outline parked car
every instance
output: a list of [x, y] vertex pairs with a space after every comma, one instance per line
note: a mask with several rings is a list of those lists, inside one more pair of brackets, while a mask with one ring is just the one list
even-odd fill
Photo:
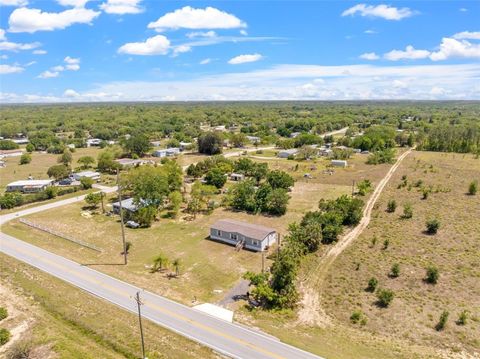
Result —
[[140, 226], [140, 224], [132, 220], [130, 220], [126, 222], [126, 226], [130, 228], [134, 228], [133, 229], [141, 227]]
[[67, 186], [72, 184], [73, 180], [74, 179], [68, 178], [64, 179], [63, 179], [58, 182], [59, 185]]

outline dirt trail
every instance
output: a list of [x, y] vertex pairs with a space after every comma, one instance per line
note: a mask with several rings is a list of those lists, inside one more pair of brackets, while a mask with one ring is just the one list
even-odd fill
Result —
[[383, 179], [379, 182], [364, 209], [362, 218], [357, 226], [340, 239], [334, 246], [330, 248], [320, 260], [314, 269], [310, 271], [310, 275], [305, 278], [300, 285], [303, 296], [299, 313], [298, 322], [302, 324], [324, 326], [332, 321], [321, 307], [321, 302], [319, 289], [330, 267], [334, 261], [363, 231], [368, 225], [370, 221], [373, 208], [384, 188], [403, 160], [406, 157], [411, 153], [412, 149], [409, 149], [398, 157], [397, 161], [389, 170]]

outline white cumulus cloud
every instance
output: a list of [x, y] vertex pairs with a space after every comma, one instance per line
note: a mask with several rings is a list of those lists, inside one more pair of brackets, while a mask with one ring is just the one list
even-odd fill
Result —
[[119, 53], [129, 54], [136, 55], [163, 55], [167, 54], [170, 48], [170, 41], [165, 36], [161, 35], [156, 35], [156, 36], [149, 38], [144, 42], [139, 42], [127, 43], [120, 47], [118, 50]]
[[4, 40], [6, 39], [5, 34], [5, 30], [1, 29], [0, 30], [0, 40]]
[[384, 55], [384, 58], [391, 61], [396, 61], [404, 59], [411, 59], [411, 60], [428, 58], [430, 55], [430, 51], [426, 50], [422, 50], [416, 49], [412, 46], [408, 45], [405, 50], [393, 50], [389, 52]]
[[79, 93], [72, 89], [68, 89], [64, 91], [63, 95], [64, 97], [73, 98], [79, 97], [80, 95]]
[[0, 64], [0, 74], [6, 74], [19, 73], [23, 71], [24, 69], [23, 67], [16, 65], [14, 65]]
[[435, 61], [445, 60], [451, 58], [480, 58], [480, 44], [475, 44], [465, 40], [460, 41], [456, 39], [450, 38], [443, 38], [440, 47], [439, 51], [433, 52], [430, 55], [430, 60]]
[[198, 32], [191, 32], [186, 34], [186, 37], [191, 39], [192, 38], [196, 38], [200, 37], [207, 38], [217, 37], [217, 36], [216, 32], [211, 30], [211, 31], [202, 32], [196, 31]]
[[205, 58], [207, 59], [204, 59], [200, 61], [200, 65], [205, 65], [211, 63], [212, 60], [209, 58]]
[[44, 12], [40, 9], [18, 8], [12, 12], [9, 18], [9, 32], [24, 32], [33, 33], [37, 31], [52, 31], [58, 29], [63, 29], [77, 23], [90, 24], [94, 19], [100, 15], [100, 12], [83, 8], [76, 8], [70, 9], [57, 13]]
[[30, 43], [16, 43], [7, 41], [4, 41], [0, 42], [0, 50], [5, 51], [10, 51], [17, 52], [21, 50], [31, 50], [37, 48], [42, 45], [38, 42]]
[[457, 33], [453, 35], [453, 38], [459, 40], [465, 39], [476, 40], [480, 40], [480, 31], [474, 32], [466, 31], [462, 31], [464, 32]]
[[43, 79], [54, 78], [59, 76], [59, 72], [57, 71], [53, 71], [47, 70], [43, 72], [37, 77]]
[[369, 53], [365, 53], [359, 56], [359, 58], [367, 60], [378, 60], [380, 58], [375, 52], [371, 52]]
[[47, 54], [47, 51], [45, 50], [34, 50], [32, 53], [35, 55], [43, 55]]
[[107, 2], [100, 5], [100, 8], [107, 13], [112, 14], [118, 15], [129, 14], [137, 14], [142, 12], [145, 10], [140, 6], [141, 0], [107, 0]]
[[156, 21], [148, 24], [148, 28], [154, 29], [159, 32], [169, 29], [177, 29], [181, 28], [190, 29], [222, 29], [245, 28], [246, 24], [234, 15], [217, 9], [212, 7], [207, 7], [204, 9], [197, 9], [189, 6], [186, 6], [182, 8], [166, 14], [161, 17]]
[[379, 17], [388, 20], [400, 20], [414, 15], [414, 12], [410, 9], [406, 7], [402, 8], [398, 8], [383, 4], [377, 5], [376, 6], [364, 4], [358, 4], [346, 10], [342, 14], [342, 16], [353, 16], [359, 14], [364, 17]]
[[245, 54], [234, 57], [228, 61], [228, 63], [234, 65], [246, 63], [255, 62], [260, 60], [264, 57], [260, 54], [256, 53], [254, 54]]

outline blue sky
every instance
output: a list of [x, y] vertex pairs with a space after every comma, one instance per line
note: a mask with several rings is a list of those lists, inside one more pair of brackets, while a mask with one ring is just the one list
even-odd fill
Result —
[[205, 1], [90, 0], [0, 0], [1, 7], [0, 20], [0, 102], [128, 101], [238, 100], [319, 100], [382, 99], [480, 99], [480, 1], [362, 2], [338, 1]]

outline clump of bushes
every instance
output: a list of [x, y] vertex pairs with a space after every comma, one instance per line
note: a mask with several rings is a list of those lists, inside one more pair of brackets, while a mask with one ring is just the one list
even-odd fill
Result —
[[475, 180], [470, 183], [468, 189], [468, 194], [471, 195], [475, 195], [477, 193], [478, 189], [478, 181]]
[[427, 268], [426, 273], [426, 277], [425, 279], [427, 283], [433, 284], [437, 284], [439, 277], [439, 272], [438, 268], [434, 266], [431, 266]]
[[396, 263], [392, 265], [390, 273], [390, 277], [395, 278], [399, 277], [400, 273], [400, 265], [397, 263]]
[[397, 205], [396, 201], [393, 199], [392, 199], [388, 201], [387, 206], [387, 212], [392, 213], [394, 213], [396, 209]]
[[6, 308], [2, 307], [0, 307], [0, 321], [1, 321], [7, 318], [8, 316], [8, 312]]
[[4, 328], [0, 328], [0, 346], [2, 346], [7, 343], [10, 339], [11, 336], [10, 331]]
[[426, 231], [428, 234], [433, 235], [437, 233], [439, 228], [440, 228], [440, 221], [436, 219], [431, 219], [426, 222], [427, 231], [426, 229]]
[[458, 319], [456, 323], [458, 324], [456, 325], [465, 325], [467, 322], [468, 315], [468, 311], [467, 310], [463, 310], [460, 314]]
[[438, 331], [440, 331], [444, 329], [448, 320], [449, 316], [449, 312], [445, 310], [441, 313], [441, 314], [438, 322], [435, 328]]
[[368, 291], [374, 293], [376, 289], [378, 284], [378, 280], [374, 277], [373, 277], [368, 281], [367, 290]]
[[412, 204], [406, 204], [404, 205], [402, 218], [407, 219], [409, 219], [413, 217], [413, 209], [411, 205]]
[[379, 289], [377, 292], [377, 299], [378, 299], [377, 303], [380, 307], [384, 307], [385, 308], [389, 306], [393, 300], [395, 295], [393, 291], [386, 289]]

